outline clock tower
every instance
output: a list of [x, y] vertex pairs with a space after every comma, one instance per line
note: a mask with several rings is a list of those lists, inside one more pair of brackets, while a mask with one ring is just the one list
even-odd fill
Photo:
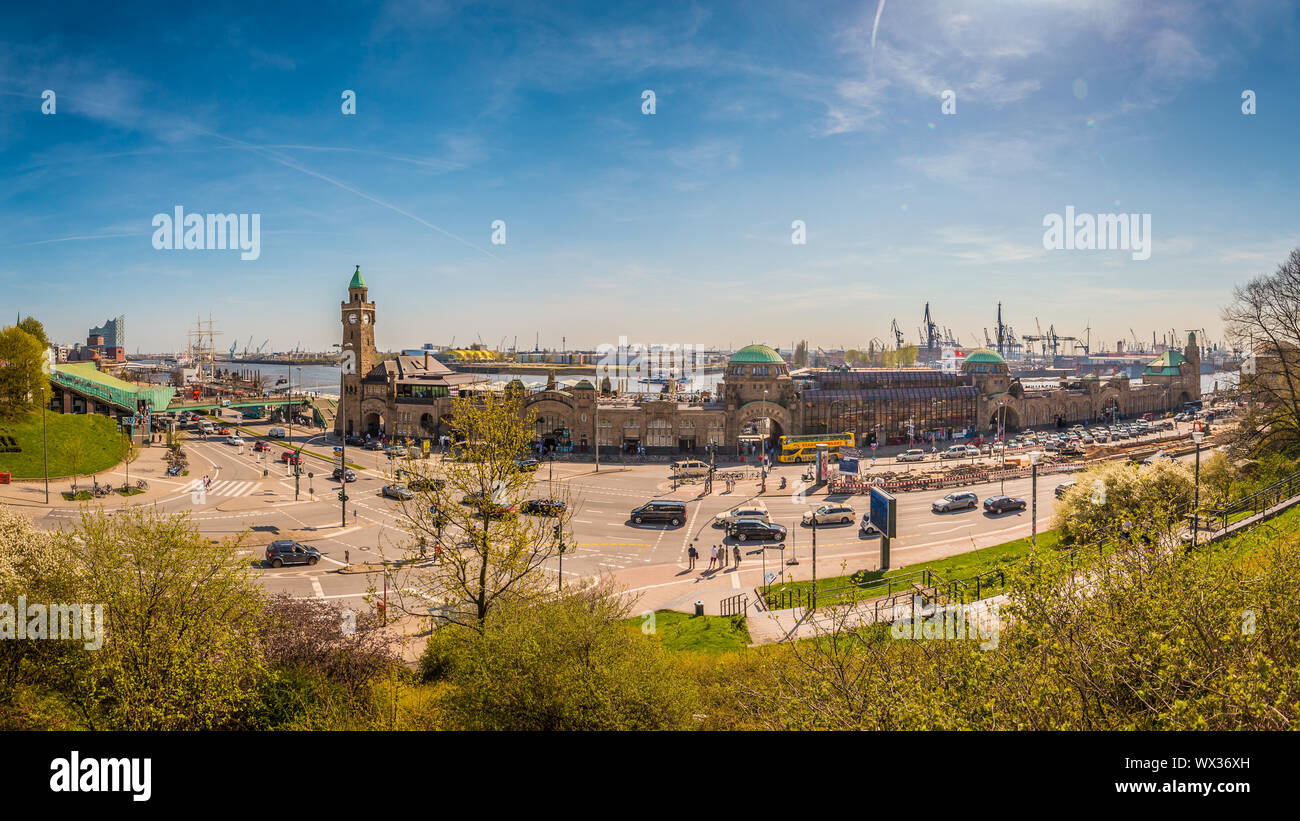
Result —
[[367, 300], [368, 289], [358, 264], [348, 287], [349, 301], [341, 303], [341, 319], [343, 331], [341, 353], [342, 375], [342, 399], [345, 412], [339, 414], [336, 427], [341, 431], [355, 432], [361, 429], [360, 416], [361, 380], [376, 364], [374, 337], [375, 305]]

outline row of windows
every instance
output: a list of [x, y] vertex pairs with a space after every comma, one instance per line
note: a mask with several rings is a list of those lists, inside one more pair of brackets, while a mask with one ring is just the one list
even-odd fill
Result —
[[727, 374], [733, 376], [777, 376], [787, 373], [785, 365], [754, 365], [750, 366], [738, 365], [728, 367]]

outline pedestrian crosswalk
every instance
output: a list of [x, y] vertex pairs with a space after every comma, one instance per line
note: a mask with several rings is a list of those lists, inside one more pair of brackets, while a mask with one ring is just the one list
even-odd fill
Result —
[[254, 481], [218, 480], [210, 482], [205, 491], [203, 487], [203, 481], [199, 479], [190, 484], [185, 490], [193, 495], [203, 490], [206, 496], [227, 497], [241, 497], [247, 495], [256, 489], [258, 483]]

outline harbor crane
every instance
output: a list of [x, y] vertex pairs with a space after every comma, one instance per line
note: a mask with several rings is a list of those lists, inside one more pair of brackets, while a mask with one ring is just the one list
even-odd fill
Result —
[[895, 340], [895, 350], [899, 350], [903, 346], [904, 340], [904, 335], [898, 325], [896, 318], [891, 321], [891, 331]]

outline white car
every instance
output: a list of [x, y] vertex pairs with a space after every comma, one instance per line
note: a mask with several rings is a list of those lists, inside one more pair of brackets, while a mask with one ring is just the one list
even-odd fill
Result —
[[860, 523], [860, 532], [867, 535], [878, 533], [881, 531], [871, 522], [870, 515], [870, 511], [863, 513]]
[[910, 449], [897, 455], [896, 462], [916, 462], [923, 461], [925, 457], [925, 451], [921, 449]]
[[235, 435], [231, 435], [226, 438], [226, 443], [230, 445], [237, 446], [245, 444], [245, 440], [239, 436]]

